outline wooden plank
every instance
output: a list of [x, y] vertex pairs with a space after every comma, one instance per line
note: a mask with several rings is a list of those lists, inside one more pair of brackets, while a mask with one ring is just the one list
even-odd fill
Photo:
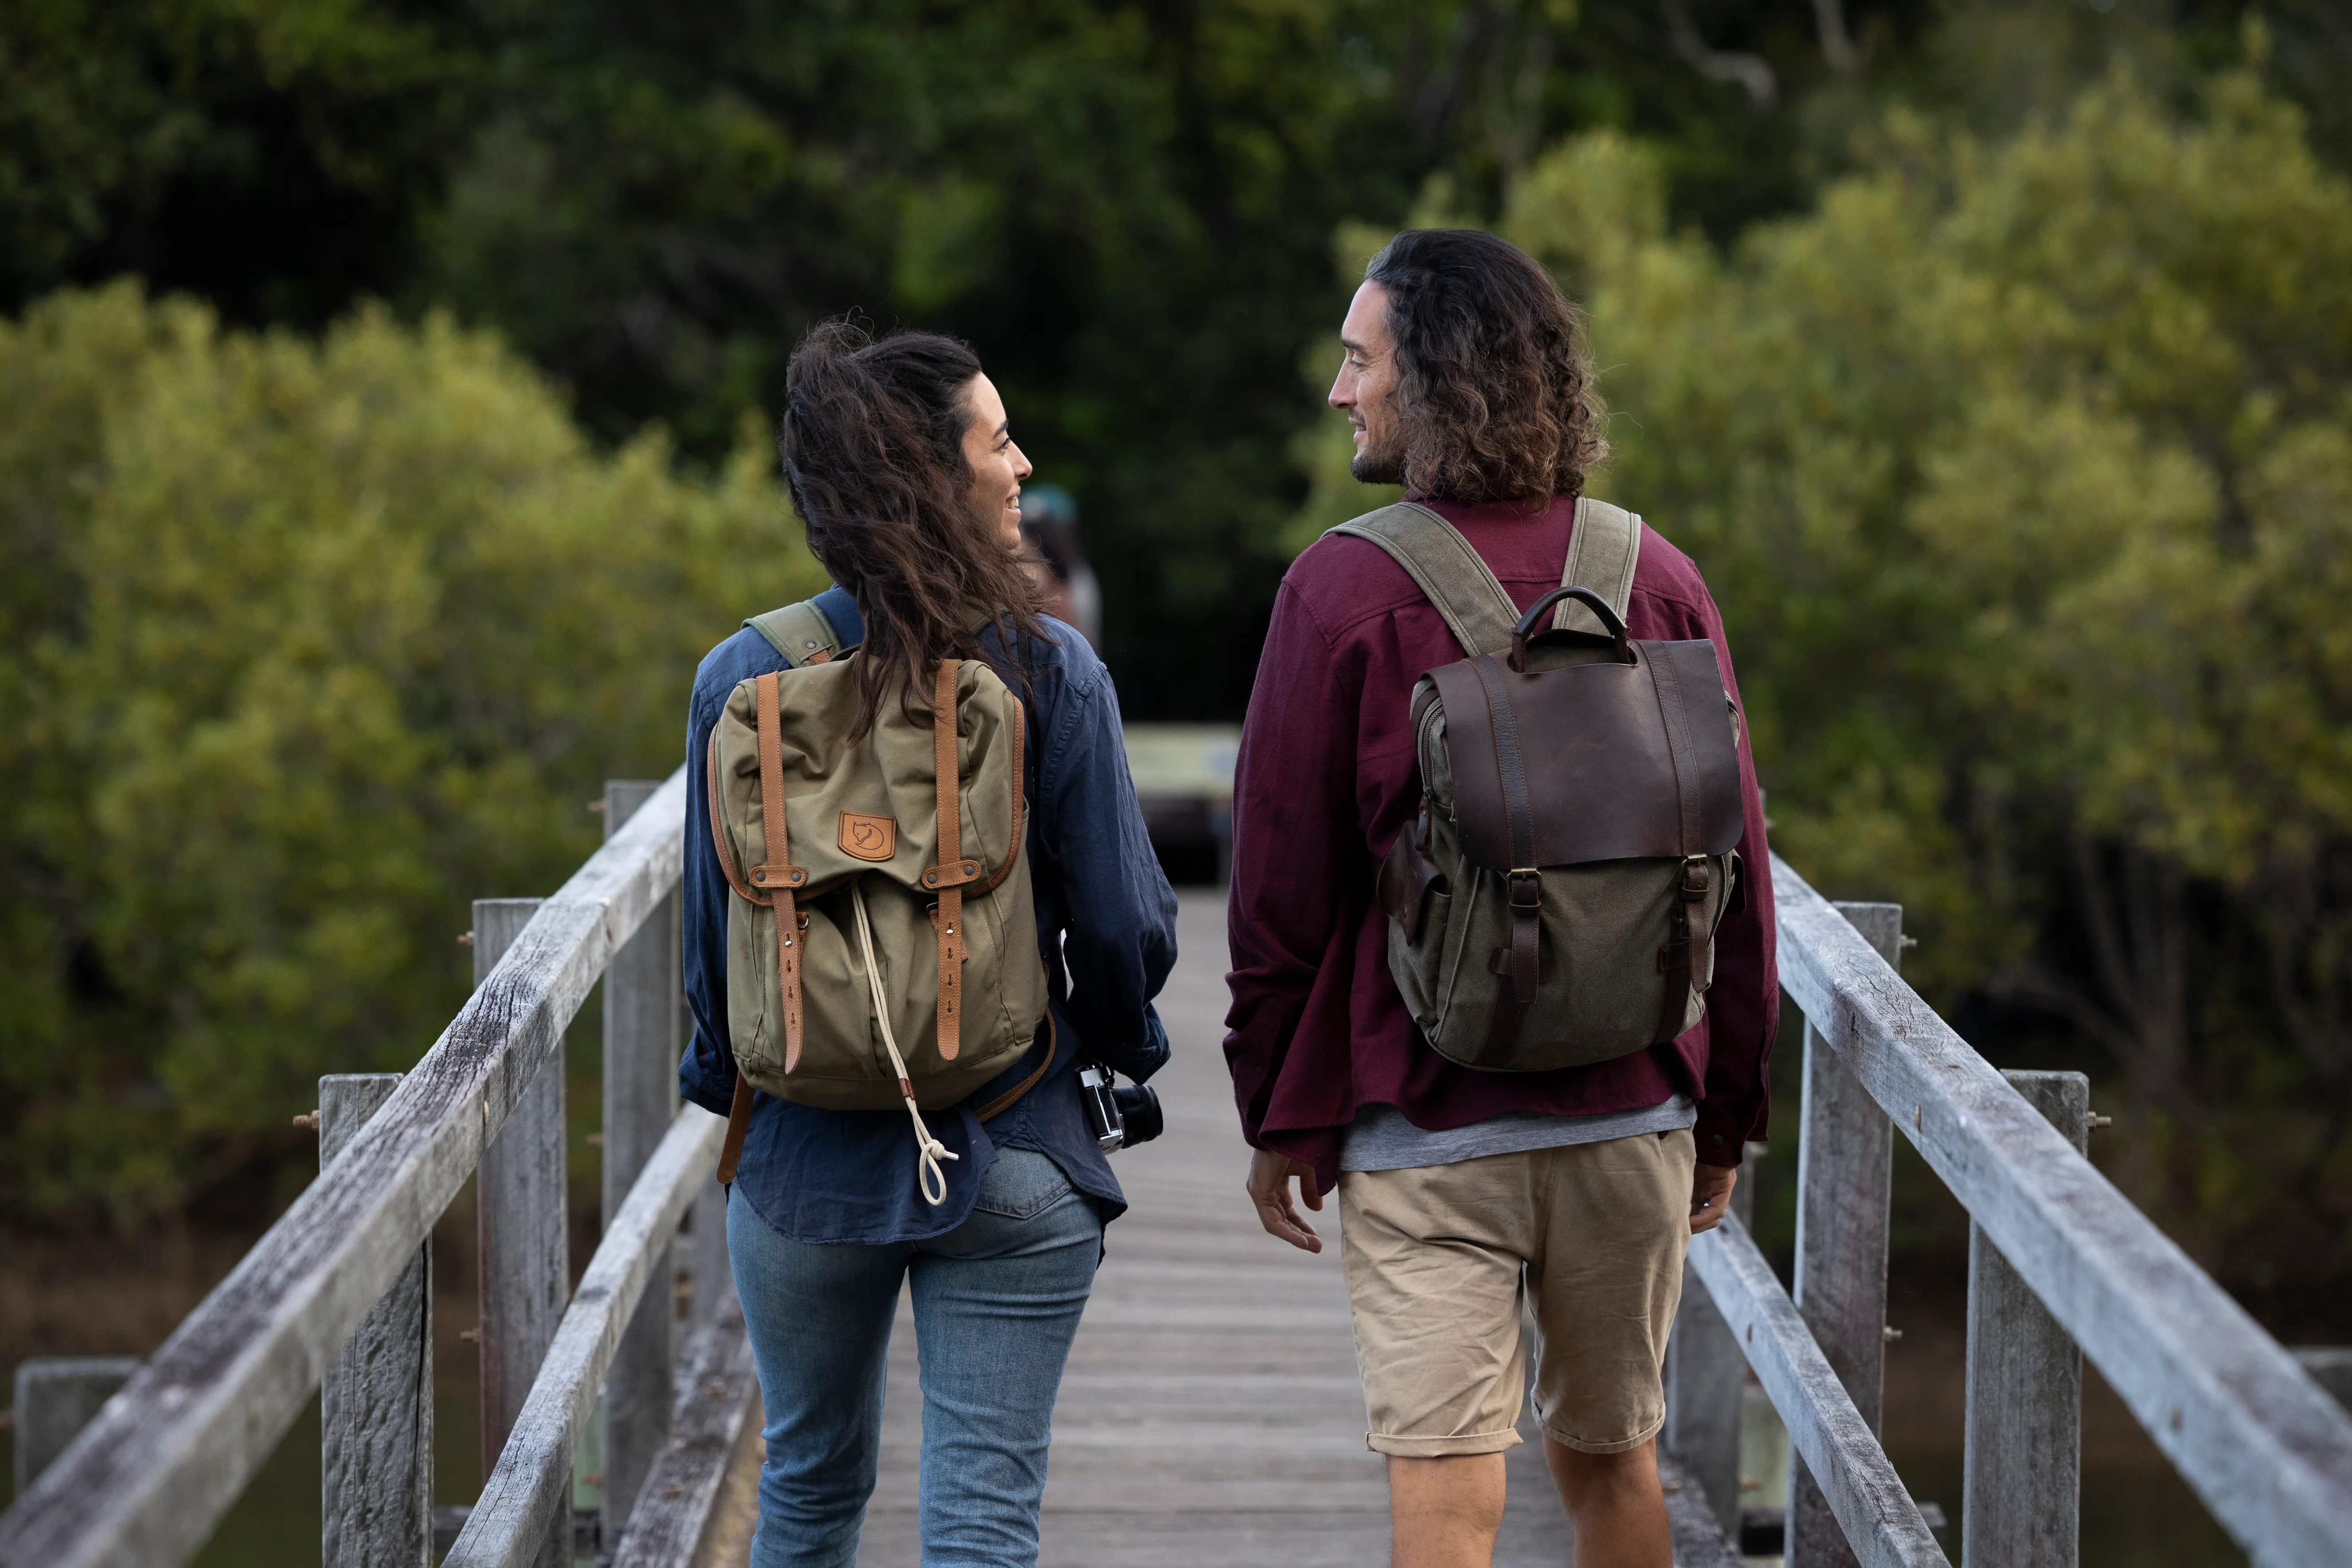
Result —
[[9, 1568], [146, 1568], [184, 1563], [192, 1556], [318, 1386], [326, 1365], [406, 1265], [499, 1130], [616, 949], [678, 879], [685, 786], [682, 768], [649, 805], [564, 884], [375, 1118], [132, 1378], [128, 1386], [0, 1521], [0, 1563]]
[[[321, 1560], [326, 1568], [432, 1568], [434, 1395], [431, 1244], [428, 1237], [337, 1356], [321, 1381]], [[401, 1074], [322, 1076], [318, 1084], [318, 1125], [321, 1170], [327, 1168], [397, 1089]]]
[[681, 1111], [603, 1237], [565, 1313], [518, 1421], [446, 1560], [444, 1568], [524, 1568], [540, 1561], [548, 1541], [561, 1531], [568, 1563], [572, 1461], [629, 1316], [644, 1295], [701, 1176], [717, 1156], [726, 1122], [696, 1106]]
[[[1281, 1563], [1282, 1568], [1357, 1568], [1388, 1562], [1389, 1529], [1383, 1459], [1369, 1450], [1333, 1206], [1308, 1217], [1324, 1235], [1326, 1250], [1309, 1257], [1262, 1231], [1241, 1186], [1248, 1161], [1219, 1046], [1226, 1002], [1222, 898], [1209, 889], [1181, 890], [1177, 968], [1159, 1003], [1174, 1056], [1152, 1081], [1166, 1111], [1166, 1136], [1111, 1157], [1131, 1208], [1108, 1228], [1107, 1251], [1060, 1389], [1042, 1520], [1041, 1568], [1150, 1568]], [[879, 1482], [868, 1507], [858, 1560], [863, 1568], [912, 1568], [920, 1559], [916, 1494], [921, 1407], [911, 1312], [902, 1300], [889, 1356]], [[1507, 1509], [1562, 1510], [1547, 1486], [1512, 1489]], [[1502, 1568], [1547, 1560], [1509, 1554], [1497, 1554]]]
[[[1740, 1444], [1747, 1363], [1738, 1343], [1685, 1258], [1675, 1321], [1670, 1334], [1664, 1373], [1667, 1415], [1660, 1444], [1703, 1498], [1721, 1531], [1736, 1540], [1741, 1507]], [[1758, 1170], [1767, 1146], [1751, 1142], [1729, 1206], [1744, 1224], [1750, 1222]]]
[[758, 1395], [756, 1370], [740, 1310], [730, 1293], [690, 1342], [673, 1418], [671, 1437], [651, 1468], [614, 1552], [612, 1568], [687, 1568], [700, 1553], [716, 1521], [714, 1510]]
[[2343, 1521], [2352, 1517], [2352, 1421], [2253, 1320], [2136, 1208], [1906, 984], [1843, 918], [1777, 857], [1774, 865], [1781, 984], [2109, 1383], [2216, 1518], [2261, 1568], [2334, 1568], [2343, 1560]]
[[[1804, 1028], [1794, 1296], [1797, 1310], [1872, 1432], [1881, 1431], [1893, 1139], [1889, 1121], [1811, 1024]], [[1802, 1459], [1791, 1453], [1785, 1541], [1787, 1568], [1851, 1568], [1856, 1560]], [[1841, 903], [1834, 906], [1891, 965], [1899, 969], [1902, 906], [1895, 903]]]
[[1662, 1450], [1659, 1457], [1660, 1478], [1666, 1505], [1675, 1568], [1741, 1568], [1736, 1547], [1737, 1520], [1728, 1533], [1718, 1519], [1711, 1500], [1696, 1479], [1674, 1453]]
[[1790, 1433], [1791, 1447], [1815, 1476], [1835, 1520], [1860, 1563], [1873, 1568], [1949, 1568], [1948, 1561], [1882, 1448], [1746, 1228], [1736, 1217], [1727, 1217], [1718, 1229], [1693, 1239], [1689, 1256]]
[[711, 1321], [723, 1302], [733, 1298], [734, 1289], [727, 1245], [725, 1222], [726, 1189], [716, 1181], [715, 1171], [699, 1190], [689, 1210], [688, 1254], [690, 1286], [690, 1323], [697, 1329]]
[[138, 1370], [140, 1363], [135, 1357], [37, 1357], [20, 1362], [14, 1373], [14, 1480], [19, 1496], [54, 1462]]
[[[477, 1183], [479, 1384], [482, 1468], [489, 1473], [516, 1426], [570, 1297], [568, 1188], [563, 1044], [559, 1035], [554, 1050], [525, 1089], [505, 1125], [482, 1156]], [[474, 960], [478, 987], [540, 908], [537, 899], [476, 900]], [[562, 1568], [569, 1560], [569, 1518], [553, 1524], [536, 1561], [540, 1568]]]
[[1686, 1260], [1683, 1293], [1668, 1345], [1665, 1367], [1666, 1426], [1661, 1436], [1662, 1447], [1676, 1458], [1692, 1487], [1703, 1497], [1720, 1531], [1737, 1532], [1740, 1505], [1739, 1443], [1746, 1362], [1721, 1315]]
[[[1967, 1333], [1962, 1568], [2076, 1568], [2079, 1546], [2082, 1361], [2080, 1351], [1978, 1226], [1970, 1226]], [[2081, 1153], [2087, 1149], [2089, 1084], [2081, 1073], [2009, 1071], [2002, 1077]]]
[[2352, 1409], [2352, 1347], [2297, 1347], [2292, 1352], [2319, 1385], [2340, 1404]]
[[[677, 900], [668, 895], [610, 962], [604, 989], [602, 1215], [614, 1215], [673, 1120], [678, 1102], [677, 1084], [681, 984]], [[666, 1246], [654, 1271], [660, 1286], [647, 1291], [627, 1328], [606, 1376], [603, 1480], [604, 1540], [616, 1540], [648, 1470], [667, 1440], [670, 1422], [674, 1317], [673, 1250]], [[607, 781], [603, 818], [608, 838], [659, 789], [658, 781]]]

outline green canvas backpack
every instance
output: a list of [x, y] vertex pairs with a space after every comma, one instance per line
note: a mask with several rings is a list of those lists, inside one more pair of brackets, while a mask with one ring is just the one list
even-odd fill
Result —
[[[1023, 704], [983, 661], [942, 660], [925, 703], [901, 681], [889, 689], [866, 733], [855, 739], [861, 656], [839, 657], [822, 612], [806, 604], [751, 622], [802, 668], [748, 679], [733, 688], [712, 734], [707, 775], [713, 847], [735, 896], [730, 900], [727, 1004], [739, 1085], [728, 1154], [738, 1154], [751, 1089], [831, 1110], [906, 1108], [915, 1126], [919, 1184], [930, 1204], [944, 1201], [947, 1151], [929, 1131], [921, 1113], [956, 1104], [1024, 1058], [1041, 1028], [1051, 1031], [1024, 839]], [[980, 1113], [1003, 1110], [1040, 1078], [1051, 1051], [1034, 1074]]]
[[1612, 1059], [1675, 1037], [1701, 1018], [1713, 970], [1715, 930], [1736, 895], [1743, 820], [1737, 751], [1738, 716], [1723, 687], [1712, 641], [1631, 640], [1623, 627], [1642, 537], [1639, 516], [1587, 498], [1579, 501], [1560, 584], [1522, 616], [1483, 559], [1444, 517], [1411, 502], [1391, 506], [1333, 530], [1380, 544], [1416, 580], [1470, 658], [1421, 676], [1410, 709], [1424, 799], [1378, 871], [1377, 891], [1389, 920], [1388, 967], [1422, 1033], [1449, 1060], [1488, 1071], [1542, 1071]]

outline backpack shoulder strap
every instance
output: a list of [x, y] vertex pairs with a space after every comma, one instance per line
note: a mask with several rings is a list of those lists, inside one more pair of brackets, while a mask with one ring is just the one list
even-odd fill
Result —
[[845, 651], [841, 637], [818, 599], [811, 599], [770, 611], [745, 620], [744, 625], [756, 630], [793, 667], [826, 662]]
[[[1642, 525], [1640, 515], [1588, 497], [1578, 500], [1560, 585], [1591, 588], [1605, 599], [1622, 622], [1626, 617], [1638, 560]], [[1577, 600], [1562, 601], [1553, 620], [1554, 628], [1607, 636], [1595, 615]]]
[[1436, 512], [1415, 503], [1400, 502], [1339, 525], [1328, 531], [1364, 539], [1382, 548], [1407, 572], [1443, 617], [1466, 655], [1474, 657], [1507, 649], [1519, 613], [1485, 561], [1454, 526]]

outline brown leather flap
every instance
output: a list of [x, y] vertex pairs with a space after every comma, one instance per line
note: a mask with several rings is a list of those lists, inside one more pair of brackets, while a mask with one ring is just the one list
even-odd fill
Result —
[[1529, 797], [1534, 867], [1573, 865], [1614, 859], [1726, 854], [1738, 843], [1743, 828], [1737, 754], [1727, 700], [1711, 641], [1634, 641], [1635, 664], [1586, 663], [1522, 675], [1496, 654], [1429, 671], [1444, 711], [1463, 848], [1472, 861], [1500, 872], [1516, 868], [1506, 796], [1506, 769], [1489, 696], [1512, 705], [1501, 729], [1504, 745], [1515, 740]]

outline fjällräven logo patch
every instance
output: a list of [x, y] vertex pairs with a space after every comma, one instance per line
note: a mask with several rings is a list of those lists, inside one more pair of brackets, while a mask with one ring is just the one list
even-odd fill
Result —
[[895, 855], [897, 825], [894, 817], [845, 812], [840, 814], [837, 843], [840, 848], [849, 856], [870, 862], [887, 862]]

